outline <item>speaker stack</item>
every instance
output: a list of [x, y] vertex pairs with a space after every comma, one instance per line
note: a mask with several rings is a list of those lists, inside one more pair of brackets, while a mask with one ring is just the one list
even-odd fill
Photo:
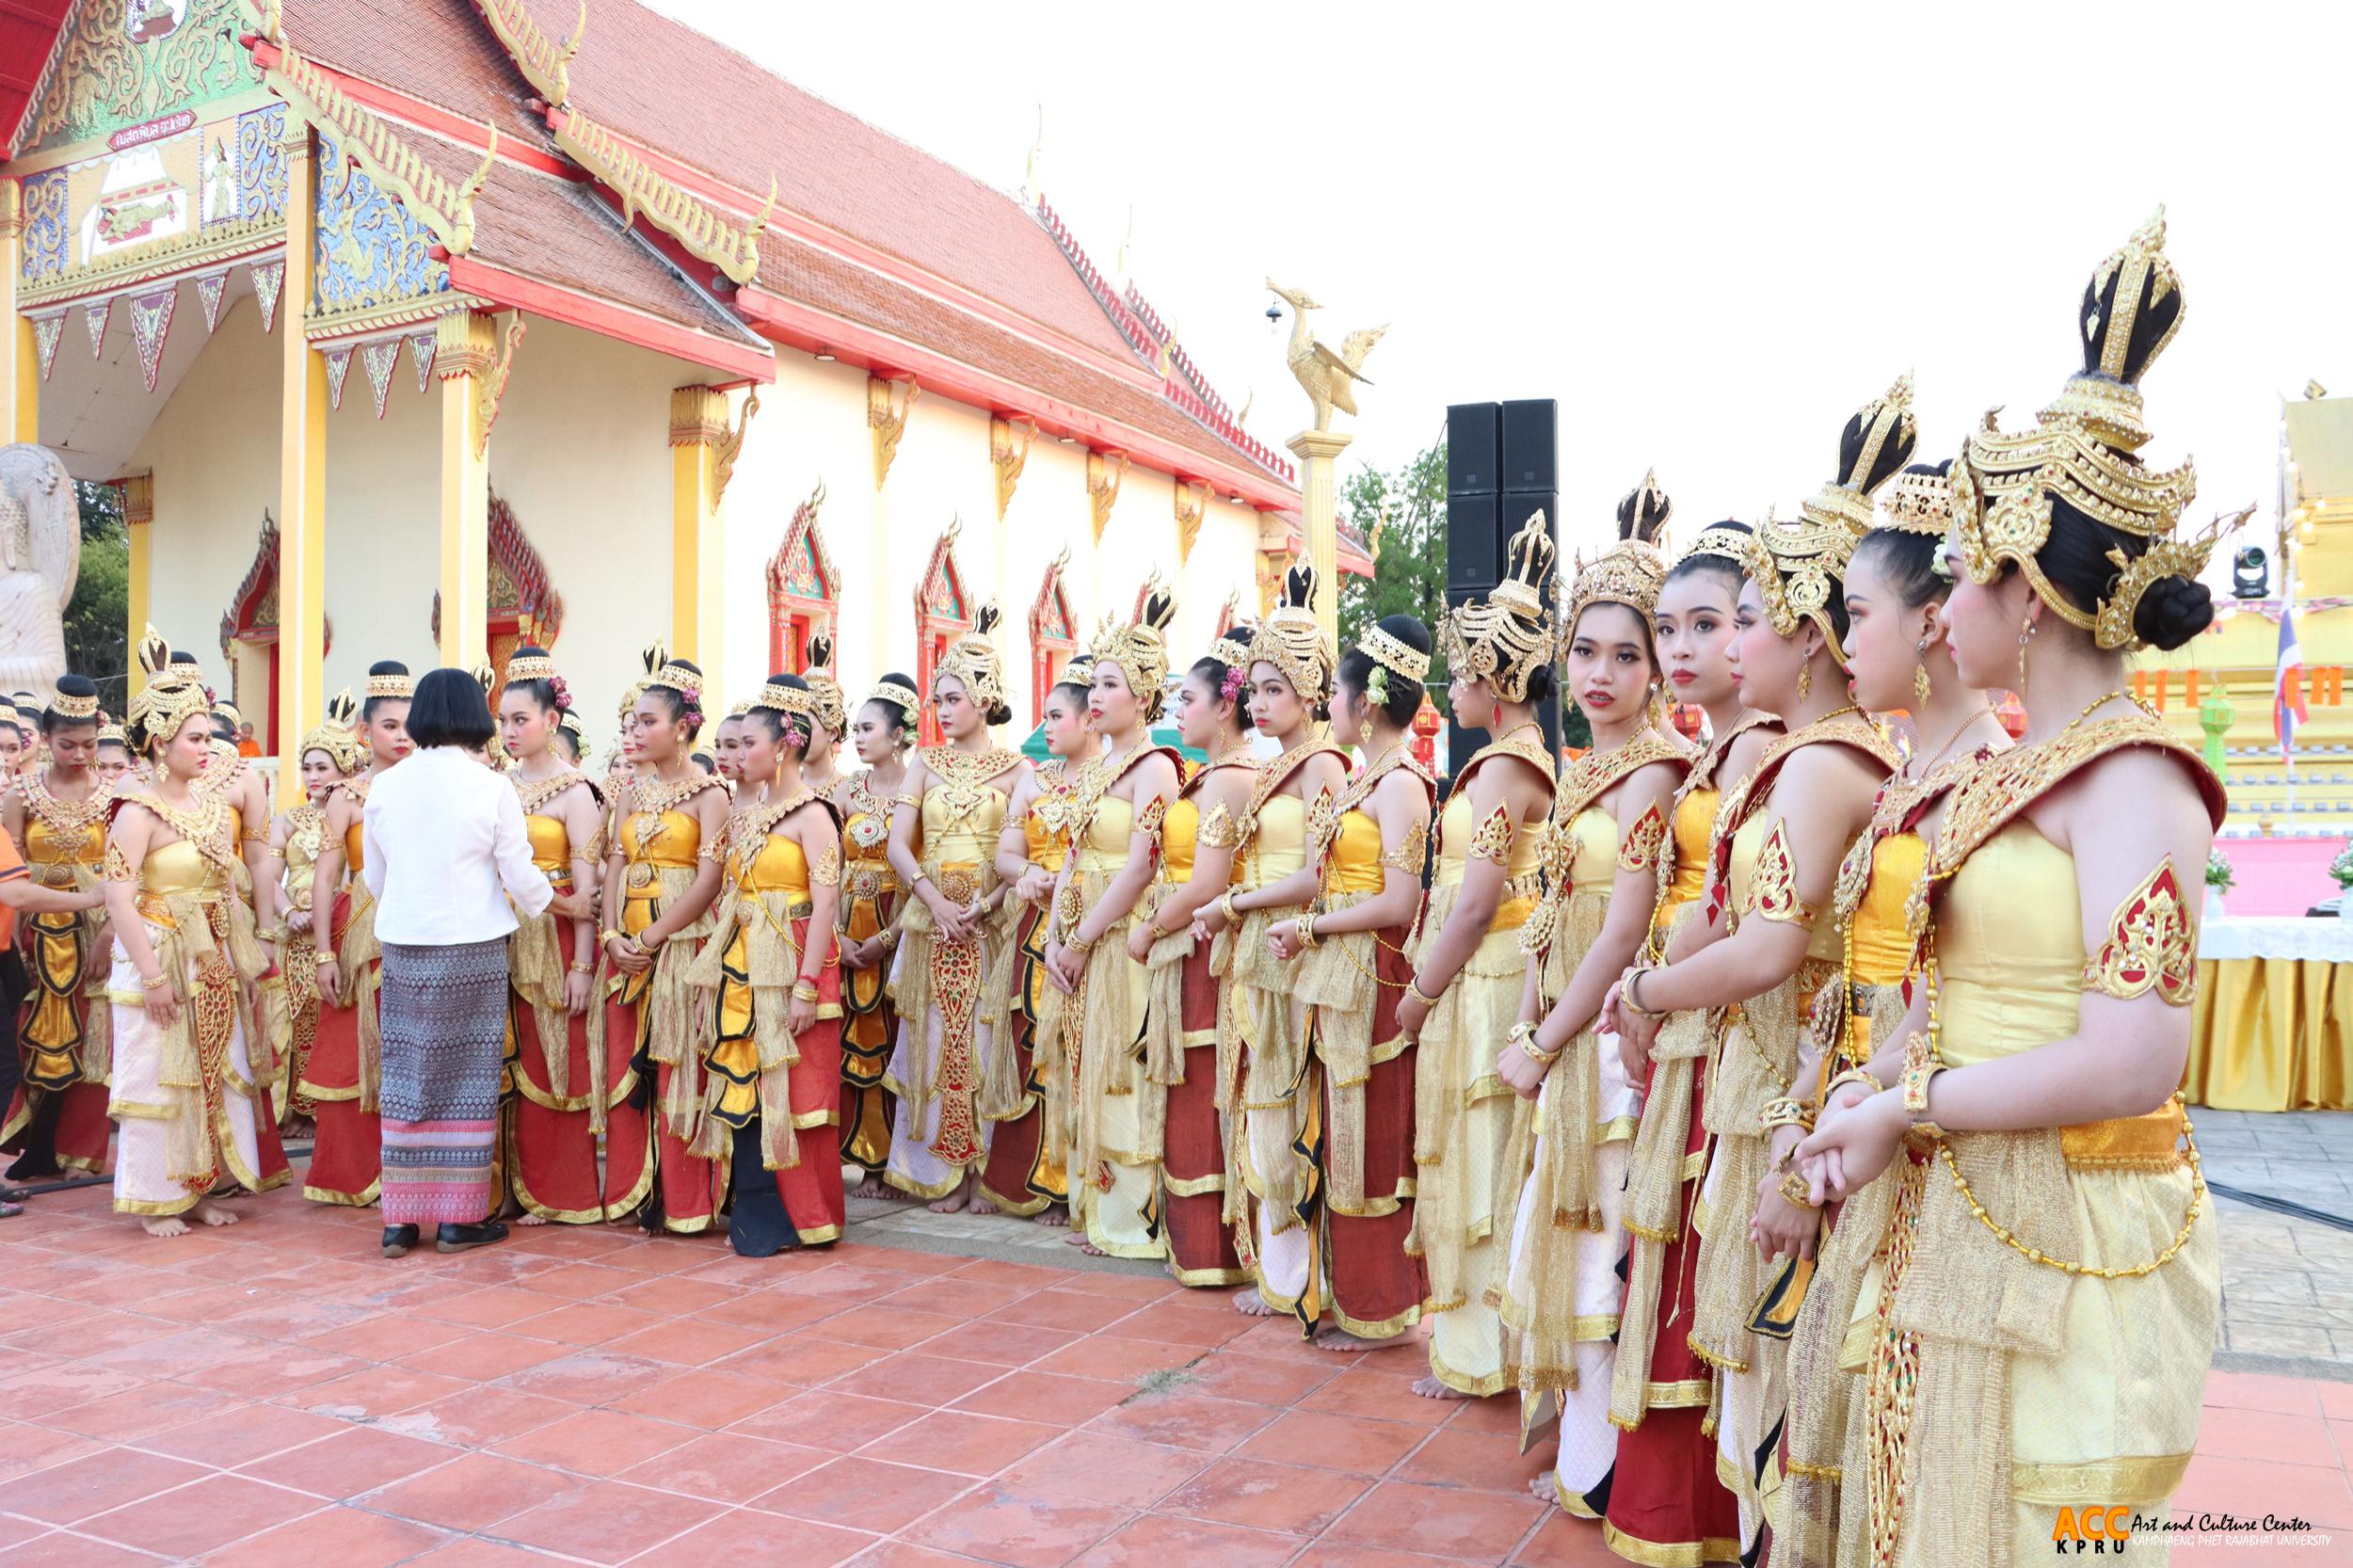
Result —
[[[1449, 606], [1490, 594], [1508, 568], [1507, 542], [1540, 510], [1558, 537], [1557, 405], [1552, 399], [1449, 406], [1448, 412], [1448, 547], [1447, 599]], [[1558, 757], [1561, 713], [1558, 690], [1537, 712], [1549, 752]], [[1458, 768], [1485, 739], [1454, 726], [1449, 716], [1449, 767]]]

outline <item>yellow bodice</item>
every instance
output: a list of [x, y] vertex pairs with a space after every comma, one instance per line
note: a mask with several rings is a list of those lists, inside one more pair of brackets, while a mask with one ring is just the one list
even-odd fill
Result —
[[700, 847], [700, 824], [696, 816], [671, 809], [659, 814], [652, 828], [640, 837], [641, 813], [624, 814], [619, 838], [625, 860], [632, 865], [690, 869], [696, 866]]
[[1674, 859], [1672, 882], [1659, 906], [1657, 920], [1663, 924], [1679, 905], [1698, 900], [1705, 890], [1707, 870], [1707, 857], [1713, 824], [1721, 798], [1720, 789], [1711, 786], [1692, 788], [1676, 805], [1672, 824]]
[[1160, 881], [1171, 886], [1180, 885], [1190, 880], [1196, 856], [1200, 811], [1195, 800], [1187, 795], [1171, 804], [1163, 820], [1161, 844]]
[[1274, 794], [1259, 806], [1243, 875], [1238, 886], [1250, 889], [1266, 887], [1298, 872], [1306, 862], [1306, 805], [1298, 795]]
[[571, 857], [568, 835], [561, 819], [534, 814], [525, 816], [525, 826], [535, 866], [547, 875], [559, 891], [569, 891], [571, 880]]
[[[1433, 888], [1459, 887], [1464, 878], [1469, 842], [1479, 825], [1472, 822], [1470, 792], [1458, 784], [1440, 816], [1438, 855], [1433, 878]], [[1514, 835], [1507, 878], [1516, 887], [1525, 878], [1534, 878], [1542, 866], [1541, 833], [1532, 829], [1530, 824], [1520, 824]]]
[[1051, 872], [1059, 873], [1064, 865], [1065, 846], [1063, 837], [1034, 808], [1024, 818], [1023, 828], [1029, 859]]
[[362, 851], [364, 824], [363, 818], [356, 818], [344, 835], [346, 881], [356, 883], [363, 870], [363, 855]]
[[1128, 845], [1134, 830], [1135, 811], [1131, 802], [1106, 793], [1096, 804], [1082, 841], [1077, 848], [1077, 870], [1081, 872], [1113, 876], [1126, 868], [1128, 860]]
[[739, 855], [734, 857], [737, 888], [742, 894], [785, 893], [793, 895], [793, 903], [806, 903], [809, 896], [808, 864], [802, 847], [793, 840], [773, 833], [764, 836], [758, 851], [746, 860]]
[[923, 793], [920, 813], [922, 857], [924, 864], [941, 866], [959, 864], [993, 867], [996, 842], [1007, 808], [1005, 793], [989, 785], [948, 785], [935, 781]]
[[1608, 893], [1614, 882], [1619, 846], [1618, 825], [1613, 814], [1597, 807], [1590, 807], [1577, 814], [1567, 827], [1573, 846], [1569, 859], [1571, 886], [1577, 893]]
[[314, 815], [307, 822], [297, 815], [289, 833], [285, 850], [286, 872], [284, 884], [290, 906], [296, 910], [311, 910], [313, 906], [315, 863], [321, 845], [320, 808], [303, 808]]
[[1851, 919], [1850, 982], [1859, 984], [1891, 984], [1900, 983], [1909, 971], [1913, 947], [1907, 925], [1906, 905], [1926, 862], [1926, 845], [1917, 834], [1907, 831], [1888, 834], [1873, 846], [1870, 874], [1862, 901]]
[[147, 898], [166, 898], [176, 895], [216, 896], [229, 890], [229, 878], [221, 867], [205, 857], [195, 843], [184, 839], [152, 849], [145, 858], [140, 872], [140, 893]]
[[104, 859], [106, 828], [103, 821], [63, 830], [55, 829], [36, 812], [27, 811], [24, 854], [36, 880], [48, 887], [71, 887], [74, 881], [71, 867], [81, 865], [96, 869]]
[[[1756, 873], [1761, 852], [1769, 834], [1770, 823], [1777, 820], [1766, 807], [1753, 810], [1736, 832], [1731, 844], [1727, 882], [1728, 905], [1737, 917], [1753, 910], [1758, 889]], [[1812, 923], [1807, 956], [1835, 963], [1841, 956], [1842, 941], [1835, 921], [1817, 913]]]
[[1382, 862], [1382, 837], [1378, 823], [1366, 811], [1352, 809], [1342, 814], [1324, 868], [1324, 890], [1327, 896], [1378, 892], [1384, 886], [1385, 873]]

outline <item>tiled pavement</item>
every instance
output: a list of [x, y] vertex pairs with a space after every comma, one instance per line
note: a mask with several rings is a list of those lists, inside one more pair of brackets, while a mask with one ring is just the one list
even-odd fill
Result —
[[[2217, 1206], [2222, 1227], [2224, 1286], [2223, 1362], [2241, 1368], [2310, 1373], [2332, 1362], [2353, 1378], [2353, 1233], [2219, 1197]], [[2193, 1108], [2190, 1113], [2207, 1178], [2236, 1189], [2286, 1199], [2311, 1209], [2353, 1220], [2353, 1112], [2248, 1113]]]
[[[1510, 1405], [1428, 1402], [1406, 1391], [1420, 1357], [1409, 1348], [1346, 1359], [1303, 1346], [1289, 1325], [1240, 1319], [1218, 1293], [1185, 1292], [1131, 1266], [1091, 1265], [1032, 1226], [889, 1212], [829, 1255], [740, 1261], [712, 1240], [650, 1240], [619, 1229], [540, 1229], [466, 1256], [375, 1257], [376, 1216], [308, 1206], [291, 1190], [242, 1203], [243, 1224], [164, 1243], [137, 1235], [95, 1189], [48, 1198], [0, 1237], [0, 1568], [114, 1568], [119, 1565], [496, 1568], [533, 1561], [866, 1568], [1427, 1568], [1465, 1561], [1542, 1565], [1609, 1562], [1593, 1528], [1530, 1502]], [[2327, 1546], [2178, 1549], [2182, 1564], [2344, 1562], [2353, 1556], [2353, 1383], [2217, 1372], [2182, 1509], [2297, 1515], [2334, 1538]], [[1015, 1248], [1031, 1263], [952, 1256], [974, 1236]]]

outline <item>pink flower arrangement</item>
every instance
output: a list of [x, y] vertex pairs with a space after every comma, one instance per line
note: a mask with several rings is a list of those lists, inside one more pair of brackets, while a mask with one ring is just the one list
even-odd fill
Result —
[[1239, 667], [1229, 667], [1221, 682], [1220, 693], [1223, 699], [1231, 701], [1238, 700], [1246, 683], [1244, 671]]
[[550, 685], [555, 709], [559, 712], [568, 712], [572, 706], [572, 700], [566, 679], [559, 675], [550, 676]]

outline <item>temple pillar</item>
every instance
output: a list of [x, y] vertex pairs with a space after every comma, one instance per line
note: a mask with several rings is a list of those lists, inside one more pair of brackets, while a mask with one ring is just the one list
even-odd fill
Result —
[[693, 661], [703, 672], [706, 712], [724, 711], [726, 686], [719, 665], [725, 651], [724, 532], [722, 459], [730, 438], [728, 394], [712, 386], [696, 385], [675, 389], [671, 398], [669, 440], [673, 451], [673, 551], [669, 649], [673, 657]]
[[1330, 431], [1305, 431], [1291, 437], [1286, 446], [1300, 459], [1305, 471], [1303, 523], [1309, 562], [1319, 577], [1315, 607], [1319, 626], [1327, 639], [1337, 640], [1337, 499], [1334, 461], [1353, 440], [1353, 436]]
[[[303, 735], [323, 711], [325, 504], [326, 365], [305, 335], [315, 261], [317, 172], [310, 126], [290, 114], [284, 150], [286, 168], [286, 236], [280, 304], [281, 386], [279, 592], [280, 672], [272, 737], [280, 740]], [[278, 799], [302, 800], [299, 756], [294, 746], [280, 744]]]
[[120, 481], [120, 489], [127, 537], [126, 648], [132, 655], [128, 660], [126, 696], [136, 695], [147, 682], [135, 655], [152, 616], [150, 594], [151, 528], [153, 512], [153, 481], [152, 473], [131, 475]]
[[469, 668], [488, 658], [488, 440], [504, 375], [494, 317], [476, 312], [456, 312], [437, 318], [435, 370], [441, 394], [440, 514], [440, 660], [444, 666]]
[[20, 314], [17, 307], [23, 225], [20, 181], [0, 177], [0, 323], [5, 323], [6, 363], [0, 365], [0, 441], [37, 442], [40, 378], [38, 353], [31, 321]]

